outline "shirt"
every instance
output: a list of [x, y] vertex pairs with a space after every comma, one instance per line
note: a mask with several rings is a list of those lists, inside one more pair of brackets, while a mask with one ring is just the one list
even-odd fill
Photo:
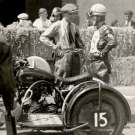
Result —
[[125, 21], [125, 26], [131, 26], [131, 21]]
[[90, 53], [100, 52], [104, 53], [108, 53], [110, 50], [116, 46], [116, 42], [113, 31], [112, 30], [109, 26], [105, 25], [102, 25], [99, 29], [95, 29], [94, 31], [94, 35], [93, 33], [90, 49]]
[[129, 27], [135, 28], [135, 22], [133, 20], [127, 21], [126, 19], [124, 26]]
[[100, 35], [99, 30], [96, 30], [96, 32], [95, 30], [92, 38], [91, 43], [90, 53], [95, 53], [100, 51], [97, 49], [97, 45], [99, 41], [100, 37]]
[[38, 30], [43, 31], [47, 29], [51, 24], [50, 20], [46, 19], [48, 20], [44, 21], [39, 18], [37, 19], [33, 22], [33, 26], [37, 28]]
[[[75, 42], [71, 42], [73, 43], [71, 44], [70, 45], [69, 38], [69, 30], [68, 32], [69, 28], [68, 23], [64, 18], [61, 20], [56, 22], [49, 27], [45, 32], [41, 34], [40, 39], [40, 40], [46, 44], [48, 44], [48, 38], [55, 38], [55, 40], [56, 44], [60, 46], [61, 49], [63, 49], [76, 48]], [[79, 30], [75, 24], [73, 23], [70, 24], [70, 28], [72, 36], [72, 37], [74, 40], [75, 41], [75, 35], [78, 34], [79, 36]]]

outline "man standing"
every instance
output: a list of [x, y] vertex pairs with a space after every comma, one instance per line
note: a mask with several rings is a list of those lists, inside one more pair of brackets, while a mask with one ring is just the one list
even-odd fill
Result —
[[124, 13], [125, 17], [125, 21], [124, 26], [126, 27], [130, 27], [135, 28], [135, 22], [132, 20], [133, 14], [134, 13], [130, 10], [128, 10]]
[[58, 7], [54, 7], [51, 14], [50, 19], [51, 23], [53, 23], [57, 21], [62, 19], [61, 9]]
[[46, 18], [48, 17], [48, 15], [47, 10], [44, 8], [40, 8], [38, 12], [39, 16], [39, 18], [38, 18], [33, 22], [33, 26], [38, 29], [38, 30], [42, 32], [46, 30], [51, 24], [50, 20]]
[[[57, 75], [66, 77], [73, 76], [80, 74], [80, 58], [79, 53], [75, 51], [75, 49], [80, 48], [84, 47], [83, 46], [82, 39], [81, 41], [79, 31], [77, 27], [72, 21], [72, 20], [77, 13], [78, 10], [76, 5], [75, 5], [71, 3], [67, 4], [61, 8], [62, 16], [63, 16], [62, 20], [58, 21], [54, 23], [41, 35], [40, 40], [45, 44], [51, 47], [57, 51], [59, 53], [57, 54], [60, 58], [55, 64], [55, 72]], [[50, 38], [55, 38], [56, 45], [53, 44], [50, 40]]]
[[94, 31], [91, 42], [90, 47], [89, 46], [90, 50], [88, 52], [88, 60], [86, 63], [87, 70], [93, 74], [93, 76], [94, 76], [104, 81], [104, 82], [108, 82], [109, 80], [110, 66], [108, 58], [108, 54], [112, 48], [114, 48], [116, 44], [113, 32], [111, 28], [105, 24], [106, 8], [104, 5], [100, 4], [94, 4], [91, 8], [89, 12], [89, 14], [92, 20], [94, 28]]
[[32, 27], [32, 23], [29, 19], [29, 15], [26, 13], [22, 13], [18, 15], [17, 18], [19, 19], [18, 23], [17, 28], [26, 27], [27, 28]]

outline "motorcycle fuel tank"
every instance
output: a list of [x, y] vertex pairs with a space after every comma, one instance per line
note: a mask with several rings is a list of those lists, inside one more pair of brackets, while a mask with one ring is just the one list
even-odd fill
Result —
[[30, 84], [38, 80], [54, 80], [54, 75], [53, 75], [50, 67], [48, 63], [43, 58], [36, 56], [32, 56], [27, 58], [29, 65], [29, 66], [21, 70], [20, 71], [18, 77], [19, 81], [23, 84]]

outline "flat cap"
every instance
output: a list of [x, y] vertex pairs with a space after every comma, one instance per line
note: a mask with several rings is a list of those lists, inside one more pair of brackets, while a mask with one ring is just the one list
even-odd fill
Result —
[[25, 13], [22, 13], [17, 16], [18, 19], [27, 20], [29, 17], [29, 15]]
[[40, 8], [38, 12], [40, 14], [44, 13], [45, 11], [47, 14], [47, 9], [45, 8]]
[[127, 10], [127, 12], [126, 10], [124, 14], [127, 15], [133, 15], [133, 11], [129, 10]]
[[69, 4], [65, 4], [61, 9], [62, 12], [66, 12], [71, 13], [79, 11], [78, 10], [78, 8], [75, 4], [71, 3], [67, 3]]

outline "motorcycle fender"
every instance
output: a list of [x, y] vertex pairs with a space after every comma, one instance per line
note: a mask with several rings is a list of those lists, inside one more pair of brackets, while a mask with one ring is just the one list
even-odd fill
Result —
[[129, 104], [124, 96], [117, 90], [109, 86], [105, 85], [102, 86], [103, 90], [104, 90], [108, 91], [116, 96], [120, 101], [123, 105], [125, 109], [125, 113], [127, 116], [127, 120], [130, 121], [131, 119], [131, 110]]
[[[108, 91], [116, 96], [123, 105], [125, 109], [125, 113], [127, 116], [127, 121], [130, 121], [131, 119], [131, 111], [128, 103], [124, 96], [118, 91], [115, 89], [105, 84], [101, 84], [100, 82], [92, 81], [86, 81], [88, 82], [84, 82], [74, 87], [68, 94], [65, 99], [64, 104], [63, 102], [62, 112], [64, 120], [64, 124], [68, 125], [67, 120], [69, 116], [70, 118], [70, 111], [78, 99], [79, 98], [83, 95], [87, 93], [89, 93], [93, 91], [97, 90], [97, 92], [101, 94], [104, 91]], [[72, 99], [72, 102], [69, 106], [69, 103]]]

